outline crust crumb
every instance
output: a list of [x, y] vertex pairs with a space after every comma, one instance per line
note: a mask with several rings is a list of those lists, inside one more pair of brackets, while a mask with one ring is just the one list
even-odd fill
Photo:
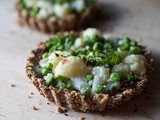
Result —
[[59, 113], [63, 113], [67, 112], [67, 110], [60, 107], [58, 107], [57, 110]]
[[32, 98], [32, 96], [28, 96], [28, 98]]
[[50, 103], [48, 102], [45, 103], [48, 105], [50, 105]]
[[85, 118], [84, 117], [80, 117], [79, 120], [85, 120]]
[[34, 106], [31, 108], [34, 110], [38, 110], [38, 108]]
[[10, 84], [10, 87], [15, 87], [15, 85], [14, 84]]

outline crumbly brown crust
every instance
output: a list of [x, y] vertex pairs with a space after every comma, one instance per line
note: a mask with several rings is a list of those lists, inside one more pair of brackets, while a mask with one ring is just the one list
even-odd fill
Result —
[[44, 32], [45, 33], [55, 33], [59, 31], [66, 31], [77, 30], [81, 28], [89, 26], [94, 20], [97, 14], [100, 9], [99, 6], [96, 5], [96, 2], [95, 5], [92, 7], [87, 9], [82, 15], [72, 14], [69, 15], [63, 18], [57, 19], [53, 21], [52, 22], [49, 18], [45, 19], [40, 19], [34, 18], [28, 15], [23, 15], [22, 11], [18, 9], [18, 3], [16, 3], [16, 8], [18, 16], [18, 23], [21, 25], [26, 25], [33, 29]]
[[80, 92], [76, 91], [70, 91], [66, 89], [62, 90], [54, 88], [56, 87], [51, 86], [49, 87], [45, 86], [45, 82], [43, 78], [40, 74], [36, 72], [35, 67], [38, 63], [45, 49], [45, 44], [46, 42], [42, 43], [40, 43], [37, 48], [31, 51], [31, 55], [27, 60], [26, 69], [26, 73], [27, 75], [30, 79], [31, 83], [33, 83], [43, 96], [47, 98], [49, 101], [54, 102], [55, 102], [57, 106], [61, 107], [65, 107], [73, 110], [85, 112], [90, 111], [99, 111], [101, 112], [105, 110], [106, 109], [114, 108], [121, 104], [131, 100], [132, 98], [137, 96], [137, 95], [141, 94], [148, 81], [149, 77], [150, 76], [153, 69], [152, 67], [153, 59], [150, 58], [151, 51], [147, 51], [146, 50], [144, 47], [145, 54], [144, 54], [147, 60], [146, 66], [147, 70], [147, 73], [141, 77], [141, 80], [136, 83], [135, 88], [129, 88], [121, 92], [114, 95], [104, 94], [97, 94], [89, 96], [85, 96], [80, 94]]

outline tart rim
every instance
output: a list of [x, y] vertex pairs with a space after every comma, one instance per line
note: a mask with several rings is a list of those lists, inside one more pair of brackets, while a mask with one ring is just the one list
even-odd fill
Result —
[[[31, 51], [31, 55], [27, 60], [26, 68], [25, 66], [27, 76], [30, 78], [30, 82], [34, 84], [36, 88], [40, 91], [41, 95], [42, 95], [52, 102], [55, 102], [57, 106], [64, 107], [78, 111], [86, 112], [89, 111], [99, 111], [101, 112], [105, 110], [105, 109], [114, 108], [121, 104], [131, 100], [131, 98], [141, 94], [148, 81], [150, 74], [153, 70], [152, 66], [153, 60], [151, 57], [151, 52], [146, 50], [145, 46], [144, 48], [143, 46], [144, 55], [147, 61], [146, 64], [147, 72], [141, 77], [141, 81], [138, 81], [136, 85], [136, 88], [132, 89], [127, 89], [119, 94], [117, 94], [113, 96], [111, 96], [107, 94], [97, 94], [89, 96], [85, 96], [83, 95], [78, 91], [72, 90], [74, 91], [70, 91], [67, 89], [61, 90], [56, 88], [52, 86], [47, 87], [43, 78], [40, 78], [38, 73], [36, 72], [35, 67], [36, 65], [34, 64], [38, 64], [39, 60], [41, 59], [42, 53], [45, 49], [45, 44], [48, 40], [44, 42], [42, 42], [40, 43], [37, 48]], [[73, 32], [68, 32], [62, 33], [63, 35], [72, 34], [76, 34], [77, 36], [77, 33], [72, 31]]]
[[[17, 20], [19, 24], [23, 26], [23, 25], [27, 25], [28, 26], [32, 29], [34, 29], [48, 34], [55, 33], [59, 31], [66, 31], [77, 30], [81, 28], [86, 27], [88, 23], [93, 22], [97, 14], [100, 9], [99, 5], [95, 5], [97, 4], [95, 2], [94, 4], [91, 8], [87, 8], [80, 16], [76, 16], [78, 15], [71, 13], [73, 14], [68, 15], [65, 17], [58, 19], [53, 20], [55, 21], [51, 21], [48, 19], [38, 19], [33, 17], [29, 15], [22, 15], [22, 11], [19, 9], [18, 8], [18, 2], [16, 2], [15, 7], [18, 15], [18, 19]], [[71, 22], [72, 24], [72, 25], [70, 24]]]

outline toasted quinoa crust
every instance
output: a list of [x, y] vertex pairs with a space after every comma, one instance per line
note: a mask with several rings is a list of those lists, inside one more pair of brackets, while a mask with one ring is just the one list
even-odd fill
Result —
[[55, 33], [61, 31], [68, 31], [81, 29], [81, 28], [89, 26], [94, 20], [95, 19], [97, 14], [100, 9], [100, 7], [95, 3], [92, 7], [85, 10], [85, 12], [80, 15], [76, 14], [72, 14], [65, 16], [67, 17], [59, 18], [58, 20], [58, 18], [53, 21], [48, 18], [44, 19], [41, 19], [35, 18], [29, 15], [23, 15], [22, 11], [18, 9], [18, 4], [20, 3], [16, 3], [16, 9], [18, 16], [18, 23], [23, 26], [24, 25], [26, 25], [33, 29], [46, 33], [50, 34], [51, 33]]
[[[151, 52], [146, 50], [146, 49], [147, 48], [143, 47], [144, 53], [145, 56], [147, 61], [146, 63], [147, 73], [141, 77], [141, 80], [136, 83], [135, 84], [136, 87], [134, 88], [127, 89], [120, 93], [116, 93], [115, 95], [103, 94], [98, 94], [87, 96], [82, 95], [80, 92], [73, 90], [74, 91], [70, 91], [67, 89], [61, 90], [56, 88], [52, 86], [47, 87], [45, 84], [45, 80], [43, 78], [41, 74], [37, 73], [37, 70], [36, 72], [35, 68], [38, 64], [40, 59], [41, 59], [42, 55], [46, 49], [45, 44], [48, 41], [41, 43], [40, 43], [37, 48], [31, 51], [31, 55], [27, 60], [26, 68], [25, 66], [27, 76], [30, 78], [30, 82], [34, 84], [37, 89], [38, 89], [40, 93], [50, 101], [56, 103], [57, 106], [61, 107], [65, 107], [72, 110], [85, 112], [90, 111], [99, 111], [101, 112], [107, 109], [115, 108], [119, 105], [131, 100], [134, 97], [141, 94], [143, 90], [147, 83], [153, 69], [152, 67], [153, 59], [149, 56], [151, 56]], [[73, 31], [72, 34], [74, 34]], [[64, 33], [67, 34], [69, 33]]]

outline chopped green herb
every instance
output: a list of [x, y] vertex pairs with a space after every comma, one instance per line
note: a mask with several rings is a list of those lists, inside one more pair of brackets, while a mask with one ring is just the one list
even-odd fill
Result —
[[92, 81], [94, 78], [95, 77], [91, 74], [87, 75], [86, 74], [86, 78], [85, 76], [87, 82]]

